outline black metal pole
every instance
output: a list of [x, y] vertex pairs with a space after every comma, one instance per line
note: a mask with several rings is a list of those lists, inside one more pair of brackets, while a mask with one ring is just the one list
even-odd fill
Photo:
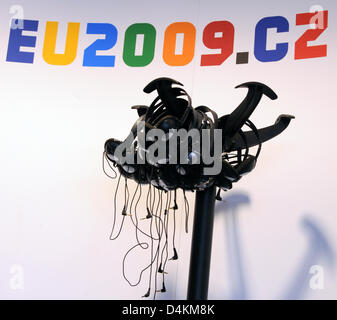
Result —
[[208, 293], [209, 275], [211, 257], [212, 241], [214, 218], [214, 211], [216, 187], [212, 186], [203, 191], [196, 191], [195, 206], [194, 221], [192, 239], [190, 264], [189, 275], [187, 299], [190, 300], [207, 300]]

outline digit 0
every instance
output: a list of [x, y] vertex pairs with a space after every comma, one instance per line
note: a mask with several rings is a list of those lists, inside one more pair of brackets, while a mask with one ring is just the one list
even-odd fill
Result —
[[[190, 23], [186, 22], [177, 22], [168, 26], [165, 32], [164, 41], [163, 55], [163, 59], [165, 63], [171, 66], [182, 66], [186, 65], [191, 62], [194, 56], [195, 48], [196, 30], [194, 25]], [[177, 34], [184, 34], [183, 45], [183, 50], [182, 54], [176, 54], [176, 44]]]
[[[146, 23], [138, 23], [132, 25], [128, 27], [125, 33], [124, 45], [123, 54], [123, 59], [125, 63], [129, 66], [136, 67], [143, 67], [151, 63], [154, 57], [156, 36], [156, 30], [154, 26], [150, 24]], [[137, 35], [143, 35], [144, 39], [143, 42], [142, 55], [136, 55], [136, 47]]]

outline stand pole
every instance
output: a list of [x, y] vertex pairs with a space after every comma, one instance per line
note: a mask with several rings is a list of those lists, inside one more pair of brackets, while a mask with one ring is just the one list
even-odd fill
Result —
[[195, 206], [194, 221], [192, 239], [190, 263], [187, 299], [190, 300], [207, 300], [208, 293], [209, 275], [211, 257], [212, 241], [214, 218], [214, 211], [216, 187], [212, 186], [203, 191], [196, 191]]

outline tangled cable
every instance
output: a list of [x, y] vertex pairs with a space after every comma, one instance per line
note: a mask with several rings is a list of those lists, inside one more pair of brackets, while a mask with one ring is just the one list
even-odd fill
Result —
[[[144, 185], [137, 183], [131, 198], [128, 183], [128, 179], [124, 177], [124, 183], [121, 182], [123, 177], [122, 174], [116, 172], [113, 166], [111, 166], [104, 151], [103, 156], [103, 171], [108, 178], [117, 180], [113, 198], [113, 217], [112, 226], [110, 234], [110, 240], [115, 240], [120, 236], [127, 217], [130, 217], [130, 220], [135, 229], [135, 239], [136, 243], [125, 252], [122, 262], [122, 275], [129, 285], [133, 287], [138, 286], [141, 282], [144, 274], [148, 269], [148, 288], [143, 297], [149, 297], [153, 288], [153, 299], [155, 299], [158, 292], [164, 293], [166, 290], [165, 279], [167, 264], [168, 260], [178, 260], [178, 255], [175, 242], [176, 232], [176, 211], [178, 210], [177, 199], [177, 190], [169, 191], [158, 190], [151, 185], [144, 186], [147, 190], [145, 201], [146, 215], [139, 219], [137, 210], [142, 197]], [[128, 256], [137, 248], [144, 250], [150, 249], [149, 256], [149, 263], [140, 271], [136, 282], [131, 282], [126, 273], [126, 268]], [[117, 225], [118, 216], [117, 209], [118, 190], [124, 185], [124, 202], [122, 206], [120, 223]], [[183, 191], [185, 214], [185, 230], [188, 234], [189, 203], [184, 190]], [[170, 216], [173, 216], [173, 230], [170, 235], [169, 225]], [[140, 227], [139, 220], [149, 221], [147, 226], [143, 228]], [[173, 253], [171, 258], [169, 258], [169, 243], [171, 243]], [[112, 175], [108, 172], [104, 162], [108, 162]], [[161, 281], [162, 287], [158, 289], [159, 275], [161, 275]], [[148, 239], [146, 241], [141, 241], [140, 234]]]

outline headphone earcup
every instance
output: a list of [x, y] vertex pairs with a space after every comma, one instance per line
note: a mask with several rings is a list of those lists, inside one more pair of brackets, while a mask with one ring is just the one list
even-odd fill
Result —
[[178, 174], [175, 169], [175, 165], [169, 164], [161, 167], [158, 174], [159, 184], [164, 188], [168, 190], [173, 190], [179, 187], [179, 178]]
[[136, 172], [134, 173], [133, 178], [137, 183], [141, 184], [145, 184], [149, 183], [147, 175], [147, 165], [138, 165], [137, 168]]
[[111, 138], [112, 139], [108, 139], [105, 143], [104, 148], [106, 155], [110, 161], [117, 162], [119, 161], [115, 155], [115, 151], [116, 149], [122, 142], [118, 140]]
[[134, 175], [136, 171], [136, 168], [134, 166], [128, 165], [118, 165], [117, 167], [122, 176], [129, 179], [134, 179]]
[[223, 159], [222, 162], [222, 168], [221, 172], [219, 176], [226, 178], [231, 181], [236, 181], [240, 178], [240, 174], [238, 172], [236, 168], [232, 167], [232, 166], [227, 160]]
[[170, 129], [174, 129], [178, 130], [180, 126], [179, 125], [179, 119], [175, 117], [170, 115], [167, 115], [162, 118], [156, 123], [155, 124], [156, 128], [163, 130], [166, 133], [168, 133]]
[[198, 164], [199, 165], [193, 165], [186, 164], [182, 165], [176, 165], [175, 169], [178, 175], [177, 178], [181, 187], [184, 189], [188, 188], [189, 189], [193, 189], [195, 185], [196, 185], [200, 182], [202, 175], [203, 168]]
[[250, 172], [255, 168], [256, 164], [256, 157], [251, 155], [248, 155], [248, 156], [241, 164], [237, 166], [236, 170], [240, 176], [242, 176], [249, 173]]
[[231, 189], [232, 187], [232, 182], [228, 179], [222, 175], [219, 175], [216, 180], [216, 185], [220, 188], [227, 190]]

